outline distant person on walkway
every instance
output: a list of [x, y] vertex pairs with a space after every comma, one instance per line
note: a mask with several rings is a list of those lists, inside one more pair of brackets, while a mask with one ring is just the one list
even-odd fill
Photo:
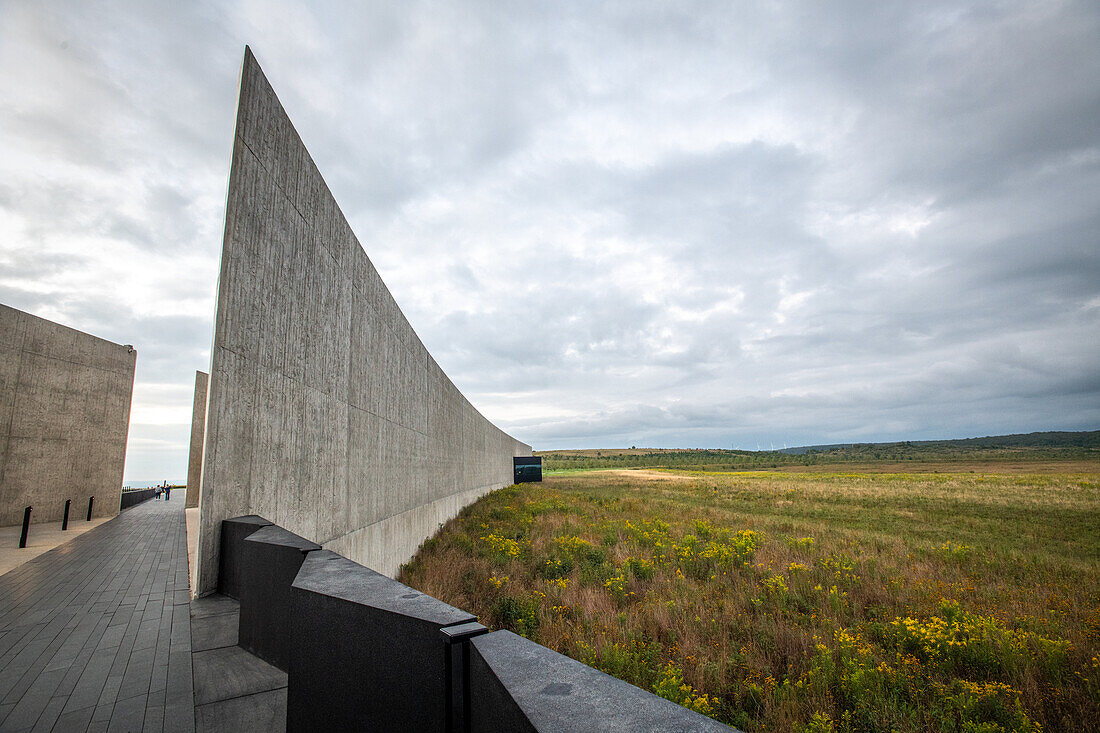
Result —
[[170, 500], [170, 494], [171, 486], [170, 486], [166, 484], [165, 489], [165, 499], [166, 501]]

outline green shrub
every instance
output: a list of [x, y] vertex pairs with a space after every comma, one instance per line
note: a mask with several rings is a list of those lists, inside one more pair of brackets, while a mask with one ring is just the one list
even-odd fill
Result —
[[539, 626], [538, 612], [540, 604], [540, 599], [506, 595], [500, 598], [494, 603], [492, 613], [497, 625], [512, 631], [530, 639]]

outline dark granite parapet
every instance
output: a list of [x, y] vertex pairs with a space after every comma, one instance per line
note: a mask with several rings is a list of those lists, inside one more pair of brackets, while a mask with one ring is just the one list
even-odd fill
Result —
[[331, 552], [324, 550], [308, 553], [292, 586], [293, 629], [289, 667], [287, 733], [298, 731], [444, 731], [446, 710], [445, 647], [440, 634], [440, 628], [475, 621], [475, 617]]
[[[291, 733], [302, 731], [442, 731], [545, 733], [659, 731], [678, 733], [732, 730], [726, 726], [504, 630], [488, 634], [474, 616], [380, 574], [254, 515], [223, 522], [220, 584], [226, 595], [240, 600], [238, 646], [286, 673], [286, 730]], [[211, 627], [211, 640], [229, 630]], [[230, 657], [233, 651], [213, 650]]]
[[241, 564], [243, 549], [242, 544], [245, 538], [263, 527], [273, 525], [270, 521], [255, 515], [248, 515], [222, 521], [221, 525], [220, 548], [220, 560], [218, 576], [218, 593], [239, 601], [242, 569]]
[[320, 550], [320, 546], [276, 525], [270, 525], [256, 530], [241, 542], [241, 551], [239, 583], [240, 603], [239, 646], [284, 671], [288, 670], [290, 638], [295, 621], [291, 610], [291, 587], [307, 554], [312, 551]]
[[508, 631], [499, 631], [470, 639], [471, 733], [495, 733], [499, 731], [519, 731], [553, 733], [662, 731], [670, 733], [687, 733], [732, 730], [725, 725], [594, 669]]
[[[150, 499], [156, 494], [157, 488], [149, 488], [122, 492], [120, 500], [120, 511]], [[69, 516], [73, 516], [74, 512]]]

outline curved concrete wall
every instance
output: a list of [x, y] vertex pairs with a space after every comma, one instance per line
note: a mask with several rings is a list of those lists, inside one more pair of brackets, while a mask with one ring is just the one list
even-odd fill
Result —
[[197, 594], [216, 589], [221, 520], [257, 513], [295, 533], [391, 576], [441, 523], [482, 494], [512, 482], [512, 456], [530, 454], [530, 447], [511, 438], [481, 416], [444, 374], [413, 331], [355, 237], [252, 54], [246, 49], [241, 79], [212, 354], [201, 486]]
[[32, 505], [32, 522], [61, 521], [65, 499], [71, 499], [70, 522], [86, 516], [89, 497], [94, 496], [93, 517], [112, 516], [119, 511], [136, 357], [133, 347], [117, 344], [0, 304], [0, 525], [21, 524], [25, 506]]

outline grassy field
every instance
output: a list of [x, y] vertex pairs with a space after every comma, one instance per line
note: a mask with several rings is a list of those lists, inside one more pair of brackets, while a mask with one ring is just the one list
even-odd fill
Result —
[[656, 470], [573, 472], [489, 494], [446, 525], [403, 571], [402, 581], [475, 614], [492, 628], [506, 628], [651, 691], [748, 731], [1082, 731], [1100, 727], [1100, 463], [1027, 463], [990, 473], [983, 464], [947, 463], [918, 474], [860, 471], [678, 472]]

